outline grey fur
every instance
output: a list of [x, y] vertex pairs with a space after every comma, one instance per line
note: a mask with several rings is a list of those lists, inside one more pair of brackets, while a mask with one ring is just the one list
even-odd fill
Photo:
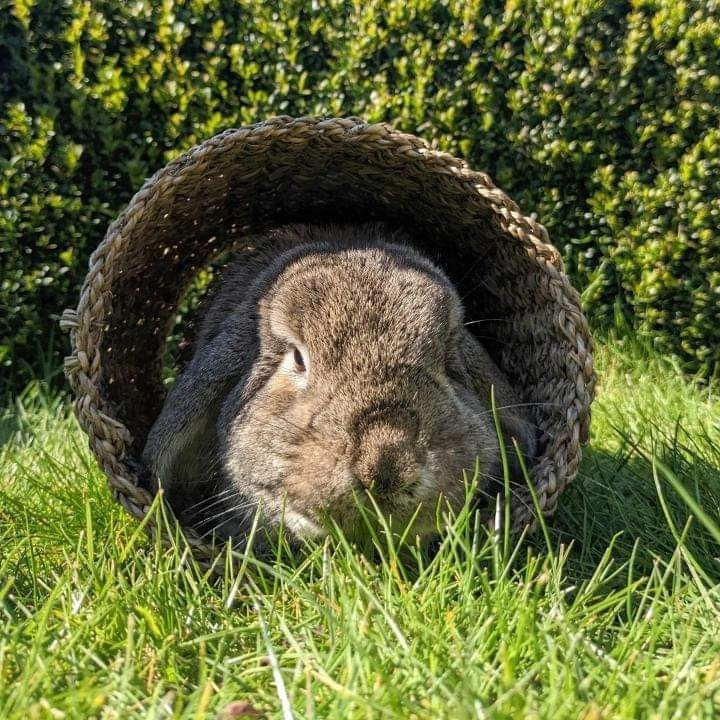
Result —
[[[162, 411], [151, 430], [142, 456], [155, 483], [164, 486], [171, 503], [183, 522], [239, 539], [246, 535], [259, 506], [263, 525], [270, 530], [282, 523], [297, 537], [322, 532], [329, 517], [351, 534], [359, 523], [355, 500], [370, 489], [386, 512], [402, 525], [422, 505], [415, 527], [420, 536], [433, 532], [436, 505], [441, 496], [456, 508], [464, 499], [463, 469], [473, 472], [477, 459], [485, 480], [498, 473], [499, 451], [489, 399], [492, 385], [508, 446], [514, 436], [528, 459], [536, 454], [535, 434], [526, 408], [486, 351], [463, 325], [461, 301], [443, 271], [409, 247], [409, 238], [378, 225], [358, 226], [296, 226], [273, 232], [252, 256], [230, 266], [205, 316], [190, 363], [169, 393]], [[308, 356], [306, 372], [291, 366], [295, 344]]]

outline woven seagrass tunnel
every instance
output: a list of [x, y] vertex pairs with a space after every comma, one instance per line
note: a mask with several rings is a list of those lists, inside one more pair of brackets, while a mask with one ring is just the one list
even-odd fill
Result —
[[[66, 374], [75, 393], [78, 418], [118, 500], [135, 516], [144, 517], [153, 498], [138, 482], [135, 469], [148, 432], [163, 403], [162, 365], [166, 339], [183, 297], [197, 273], [230, 249], [241, 254], [255, 235], [288, 222], [382, 221], [408, 228], [419, 249], [444, 268], [459, 289], [471, 326], [533, 410], [540, 437], [540, 455], [531, 472], [540, 505], [546, 515], [555, 511], [559, 495], [577, 473], [582, 444], [587, 438], [594, 382], [590, 337], [578, 296], [565, 275], [558, 251], [550, 244], [544, 227], [523, 213], [485, 174], [471, 170], [463, 161], [430, 148], [424, 141], [383, 124], [367, 124], [356, 118], [330, 119], [282, 117], [218, 134], [160, 170], [144, 184], [110, 228], [93, 255], [77, 309], [64, 313], [63, 324], [71, 330], [72, 354], [66, 360]], [[514, 527], [532, 523], [532, 514], [524, 502], [513, 505]], [[189, 534], [200, 555], [210, 551]]]

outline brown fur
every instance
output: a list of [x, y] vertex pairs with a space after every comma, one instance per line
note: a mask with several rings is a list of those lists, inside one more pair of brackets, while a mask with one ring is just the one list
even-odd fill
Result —
[[[493, 385], [502, 425], [529, 456], [535, 453], [534, 433], [519, 399], [483, 348], [463, 326], [462, 304], [450, 282], [437, 267], [408, 247], [402, 234], [391, 236], [380, 226], [323, 227], [303, 226], [276, 231], [273, 245], [287, 248], [272, 259], [259, 250], [255, 262], [231, 267], [203, 322], [192, 361], [171, 392], [149, 436], [144, 456], [156, 480], [167, 488], [174, 507], [187, 523], [203, 524], [225, 535], [244, 536], [258, 507], [265, 527], [283, 524], [297, 537], [322, 533], [330, 518], [351, 534], [360, 526], [356, 503], [372, 494], [387, 515], [401, 526], [419, 509], [414, 530], [422, 536], [433, 532], [436, 507], [441, 499], [457, 509], [464, 500], [463, 470], [473, 472], [477, 462], [483, 478], [498, 474], [499, 448], [488, 396]], [[292, 363], [296, 346], [306, 359], [306, 372], [299, 372]], [[202, 495], [218, 495], [214, 507]]]

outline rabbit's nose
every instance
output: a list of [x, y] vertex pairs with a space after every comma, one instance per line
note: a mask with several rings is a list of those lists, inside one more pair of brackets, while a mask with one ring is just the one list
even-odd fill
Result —
[[363, 486], [379, 495], [387, 495], [412, 482], [417, 473], [417, 465], [412, 438], [398, 428], [376, 426], [370, 428], [363, 436], [358, 446], [353, 467], [354, 475]]
[[374, 457], [363, 458], [356, 466], [357, 477], [364, 487], [380, 495], [388, 494], [397, 486], [399, 478], [402, 474], [397, 455], [392, 448], [380, 448]]

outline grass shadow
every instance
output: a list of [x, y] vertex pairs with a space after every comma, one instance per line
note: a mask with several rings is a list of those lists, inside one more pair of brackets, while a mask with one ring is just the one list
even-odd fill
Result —
[[[620, 565], [632, 562], [638, 573], [648, 575], [658, 560], [668, 564], [678, 548], [678, 536], [683, 534], [683, 546], [706, 575], [716, 583], [720, 583], [720, 545], [717, 540], [720, 514], [720, 458], [716, 449], [709, 445], [705, 448], [683, 446], [675, 439], [654, 437], [648, 451], [626, 445], [614, 452], [587, 447], [578, 477], [562, 496], [557, 514], [548, 522], [551, 537], [556, 544], [572, 544], [566, 571], [577, 581], [591, 576], [607, 548], [612, 545], [613, 561]], [[708, 528], [678, 492], [678, 484], [687, 491], [715, 525], [715, 532]], [[541, 553], [544, 548], [544, 542], [538, 537], [529, 541]]]

